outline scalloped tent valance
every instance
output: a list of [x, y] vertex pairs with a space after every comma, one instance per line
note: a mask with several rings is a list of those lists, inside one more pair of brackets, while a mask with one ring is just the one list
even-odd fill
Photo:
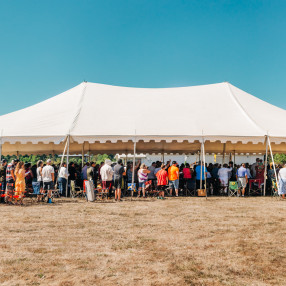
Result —
[[70, 153], [81, 153], [83, 145], [85, 150], [97, 153], [108, 153], [133, 152], [133, 140], [137, 141], [137, 151], [145, 153], [193, 153], [200, 150], [200, 141], [205, 140], [205, 152], [210, 153], [230, 152], [243, 153], [263, 153], [265, 149], [265, 136], [270, 136], [273, 147], [273, 152], [286, 152], [286, 111], [263, 101], [239, 89], [228, 83], [222, 83], [199, 86], [172, 88], [136, 88], [112, 86], [100, 84], [83, 82], [77, 86], [45, 101], [21, 110], [0, 117], [0, 124], [2, 147], [2, 154], [61, 153], [63, 149], [65, 139], [70, 135]]

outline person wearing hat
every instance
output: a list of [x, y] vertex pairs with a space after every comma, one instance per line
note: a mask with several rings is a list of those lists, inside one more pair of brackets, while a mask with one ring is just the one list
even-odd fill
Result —
[[0, 177], [1, 189], [1, 193], [0, 202], [4, 202], [4, 198], [6, 187], [6, 170], [7, 162], [4, 158], [1, 162], [0, 171]]
[[101, 169], [100, 168], [100, 172], [102, 183], [102, 189], [109, 193], [112, 187], [113, 177], [113, 172], [114, 174], [112, 167], [111, 168], [111, 163], [112, 163], [110, 159], [106, 159], [105, 162], [105, 163]]
[[51, 196], [52, 191], [54, 188], [54, 180], [55, 178], [54, 173], [54, 169], [52, 165], [51, 167], [51, 159], [48, 159], [46, 163], [47, 163], [45, 167], [43, 167], [42, 172], [43, 186], [44, 192], [47, 192], [48, 194], [48, 203], [52, 203]]

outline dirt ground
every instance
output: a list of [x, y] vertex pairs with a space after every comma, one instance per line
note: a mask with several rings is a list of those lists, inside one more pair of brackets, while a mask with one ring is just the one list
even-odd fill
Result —
[[164, 201], [155, 199], [127, 200], [119, 203], [111, 202], [88, 203], [84, 200], [60, 199], [53, 205], [44, 204], [34, 204], [21, 207], [17, 206], [0, 205], [1, 224], [0, 241], [0, 285], [58, 285], [62, 286], [77, 285], [286, 285], [285, 267], [286, 263], [286, 249], [284, 240], [286, 239], [286, 201], [269, 198], [253, 197], [249, 198], [170, 198]]

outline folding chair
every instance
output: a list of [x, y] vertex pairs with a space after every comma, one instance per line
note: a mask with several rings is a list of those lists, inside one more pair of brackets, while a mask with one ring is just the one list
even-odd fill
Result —
[[272, 185], [271, 194], [273, 197], [279, 198], [277, 183], [275, 179], [270, 180], [272, 181]]
[[13, 203], [13, 200], [15, 196], [14, 195], [14, 183], [7, 183], [6, 185], [5, 198], [5, 202]]
[[152, 182], [153, 181], [149, 180], [145, 182], [145, 195], [148, 196], [148, 195], [150, 196], [154, 195], [154, 191], [157, 192], [154, 190], [152, 188]]
[[71, 180], [70, 183], [70, 193], [72, 198], [81, 197], [85, 196], [83, 194], [83, 190], [81, 190], [81, 188], [77, 186], [76, 185], [75, 180]]
[[228, 195], [228, 191], [229, 185], [227, 184], [223, 184], [223, 183], [220, 179], [219, 183], [220, 182], [219, 186], [219, 190], [218, 194], [221, 196], [225, 196]]
[[103, 200], [108, 198], [108, 196], [109, 192], [103, 189], [101, 185], [102, 184], [98, 184], [96, 190], [95, 188], [96, 192], [96, 195], [95, 193], [96, 199], [98, 199]]
[[6, 190], [2, 190], [2, 183], [0, 183], [0, 202], [3, 203], [5, 202], [5, 196], [6, 198], [5, 191]]
[[26, 197], [27, 198], [31, 200], [31, 202], [35, 202], [38, 195], [35, 192], [34, 194], [34, 190], [28, 187], [27, 186], [24, 194], [23, 197], [26, 201]]
[[54, 190], [52, 190], [52, 192], [51, 197], [54, 198], [60, 198], [61, 194], [60, 195], [60, 191], [58, 187], [58, 185], [56, 182]]
[[264, 184], [263, 184], [261, 179], [249, 179], [249, 196], [252, 195], [262, 195], [262, 188]]
[[238, 182], [236, 181], [229, 181], [228, 194], [229, 197], [236, 196], [238, 193]]
[[183, 190], [185, 196], [195, 196], [196, 190], [195, 191], [195, 186], [192, 187], [194, 188], [189, 188], [192, 183], [193, 182], [189, 182], [189, 186], [188, 184], [188, 180], [185, 180]]
[[134, 182], [132, 186], [132, 183], [128, 183], [127, 186], [127, 190], [131, 192], [130, 193], [131, 195], [133, 190], [133, 194], [137, 192], [136, 182], [135, 184]]

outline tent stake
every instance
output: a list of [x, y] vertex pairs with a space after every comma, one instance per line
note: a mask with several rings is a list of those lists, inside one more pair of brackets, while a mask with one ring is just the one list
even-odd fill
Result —
[[265, 197], [266, 193], [266, 187], [267, 171], [268, 155], [268, 135], [266, 138], [266, 148], [265, 157], [264, 164], [265, 168], [264, 173], [264, 187], [263, 194]]

